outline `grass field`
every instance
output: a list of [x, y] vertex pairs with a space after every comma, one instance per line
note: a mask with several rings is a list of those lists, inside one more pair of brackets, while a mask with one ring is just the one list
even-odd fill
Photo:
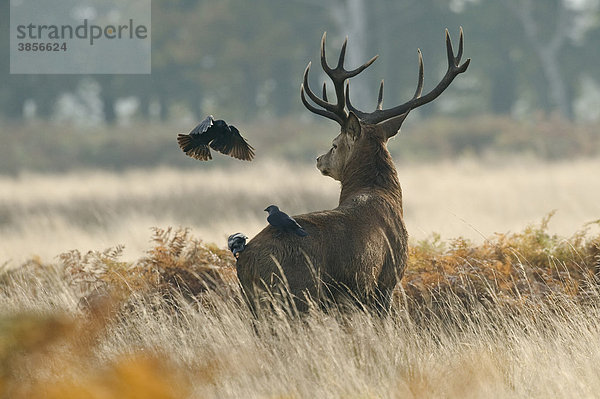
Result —
[[596, 397], [600, 389], [600, 288], [600, 235], [598, 231], [600, 184], [600, 158], [549, 163], [524, 159], [487, 159], [397, 165], [404, 192], [406, 222], [411, 238], [409, 265], [390, 314], [382, 319], [363, 312], [314, 311], [299, 320], [286, 317], [286, 308], [253, 322], [237, 288], [232, 255], [224, 249], [226, 235], [240, 230], [251, 237], [265, 225], [264, 207], [274, 202], [292, 214], [336, 207], [338, 183], [319, 175], [314, 167], [277, 162], [237, 163], [227, 169], [171, 169], [73, 172], [63, 175], [25, 173], [0, 179], [0, 316], [0, 398], [314, 398], [341, 398]]
[[[192, 228], [194, 235], [224, 248], [227, 235], [240, 231], [251, 237], [266, 225], [265, 207], [273, 203], [292, 214], [335, 208], [340, 186], [330, 178], [322, 177], [314, 166], [271, 161], [251, 164], [237, 162], [227, 169], [204, 169], [201, 163], [196, 169], [183, 171], [175, 169], [133, 170], [122, 173], [93, 171], [68, 173], [63, 175], [23, 174], [16, 177], [0, 177], [0, 264], [7, 262], [14, 266], [36, 254], [46, 261], [69, 249], [98, 250], [117, 245], [125, 245], [125, 257], [130, 260], [138, 258], [147, 247], [151, 227], [180, 226]], [[594, 173], [600, 169], [600, 158], [550, 163], [528, 160], [503, 159], [496, 161], [447, 161], [435, 164], [398, 164], [398, 171], [404, 195], [406, 225], [413, 240], [423, 239], [436, 232], [447, 238], [461, 236], [480, 241], [495, 234], [519, 230], [557, 209], [549, 230], [568, 236], [585, 224], [600, 218], [600, 179]]]
[[477, 245], [460, 240], [445, 242], [431, 240], [412, 246], [406, 275], [389, 316], [377, 317], [361, 311], [314, 310], [302, 318], [289, 319], [285, 307], [253, 321], [237, 289], [230, 253], [203, 243], [181, 230], [156, 230], [147, 255], [133, 262], [122, 262], [118, 249], [84, 254], [73, 250], [49, 265], [34, 261], [0, 275], [0, 397], [11, 398], [274, 398], [439, 398], [491, 397], [496, 398], [596, 397], [600, 384], [599, 306], [600, 236], [581, 233], [567, 239], [547, 233], [547, 219], [539, 225]]

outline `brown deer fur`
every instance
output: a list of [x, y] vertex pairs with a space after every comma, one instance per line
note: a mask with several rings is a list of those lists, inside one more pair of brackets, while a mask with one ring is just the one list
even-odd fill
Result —
[[[382, 111], [383, 81], [380, 90], [377, 110], [369, 114], [359, 111], [352, 107], [347, 96], [350, 89], [343, 90], [344, 81], [360, 72], [373, 62], [375, 58], [353, 71], [343, 70], [346, 42], [343, 46], [338, 65], [335, 69], [330, 69], [325, 60], [325, 34], [321, 43], [321, 59], [323, 67], [334, 82], [338, 104], [328, 104], [325, 89], [321, 100], [309, 90], [307, 77], [310, 64], [306, 69], [301, 93], [303, 102], [309, 110], [337, 121], [342, 126], [340, 134], [333, 140], [332, 148], [317, 159], [317, 167], [323, 174], [342, 182], [339, 204], [335, 209], [298, 215], [293, 217], [308, 233], [308, 237], [300, 237], [293, 234], [280, 234], [271, 226], [267, 226], [249, 242], [237, 261], [237, 273], [248, 302], [254, 312], [263, 306], [263, 299], [283, 294], [291, 296], [293, 305], [300, 311], [306, 311], [310, 303], [326, 304], [330, 301], [337, 303], [350, 299], [371, 308], [385, 311], [389, 309], [392, 291], [403, 275], [407, 259], [407, 233], [403, 220], [402, 193], [396, 170], [386, 145], [389, 138], [395, 135], [410, 110], [434, 99], [448, 86], [454, 77], [465, 70], [469, 61], [459, 65], [462, 48], [462, 33], [461, 29], [459, 55], [455, 59], [447, 31], [446, 36], [449, 66], [446, 75], [432, 91], [421, 98], [423, 75], [422, 59], [419, 52], [420, 71], [418, 87], [413, 99], [403, 105]], [[304, 94], [305, 89], [311, 99], [326, 110], [318, 109], [307, 103]]]
[[361, 129], [340, 179], [342, 185], [339, 206], [332, 210], [293, 216], [308, 233], [307, 238], [289, 234], [276, 238], [276, 230], [269, 225], [250, 241], [239, 257], [237, 264], [238, 275], [244, 290], [254, 308], [260, 301], [260, 292], [276, 293], [281, 289], [288, 290], [295, 297], [295, 305], [299, 311], [307, 310], [307, 298], [318, 300], [329, 299], [338, 302], [341, 297], [352, 297], [365, 305], [387, 309], [392, 291], [403, 274], [407, 256], [407, 234], [402, 217], [402, 194], [394, 165], [382, 135], [374, 134], [375, 126], [360, 126], [360, 122], [351, 114]]

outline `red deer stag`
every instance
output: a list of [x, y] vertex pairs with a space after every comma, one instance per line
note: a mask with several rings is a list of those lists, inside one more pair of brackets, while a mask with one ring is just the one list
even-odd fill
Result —
[[[338, 208], [294, 216], [294, 218], [309, 234], [306, 238], [292, 234], [278, 235], [275, 228], [267, 226], [249, 242], [237, 261], [237, 273], [250, 306], [254, 312], [270, 294], [285, 291], [293, 298], [292, 305], [299, 311], [306, 311], [311, 300], [324, 304], [328, 300], [338, 303], [343, 298], [349, 298], [377, 311], [389, 311], [392, 291], [403, 275], [407, 259], [407, 233], [403, 220], [402, 193], [395, 166], [387, 149], [387, 141], [398, 132], [402, 123], [410, 111], [435, 99], [447, 88], [456, 76], [467, 69], [470, 59], [460, 64], [463, 51], [463, 36], [461, 27], [458, 52], [455, 57], [448, 31], [445, 36], [448, 61], [448, 70], [438, 85], [425, 95], [421, 96], [423, 85], [423, 60], [419, 49], [419, 72], [417, 88], [412, 99], [401, 105], [383, 110], [383, 80], [380, 86], [376, 110], [368, 114], [352, 106], [349, 96], [349, 83], [344, 87], [346, 80], [359, 74], [375, 61], [376, 56], [358, 68], [349, 71], [343, 68], [347, 39], [342, 46], [337, 67], [331, 68], [327, 63], [325, 53], [326, 33], [321, 40], [321, 66], [333, 82], [337, 101], [329, 103], [324, 84], [322, 98], [314, 94], [308, 86], [309, 63], [305, 70], [301, 90], [302, 103], [311, 111], [341, 124], [341, 132], [333, 141], [331, 150], [317, 158], [317, 167], [322, 174], [342, 182]], [[304, 93], [320, 108], [310, 104]]]

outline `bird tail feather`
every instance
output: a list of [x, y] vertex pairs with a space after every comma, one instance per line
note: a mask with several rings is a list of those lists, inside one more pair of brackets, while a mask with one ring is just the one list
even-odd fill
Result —
[[179, 134], [177, 138], [178, 143], [181, 149], [189, 156], [195, 159], [204, 161], [213, 159], [212, 158], [209, 147], [207, 145], [199, 144], [194, 143], [193, 138], [189, 135], [183, 134]]
[[193, 146], [192, 139], [190, 135], [186, 134], [179, 134], [177, 138], [177, 141], [181, 149], [185, 152], [189, 151]]
[[295, 232], [298, 236], [303, 237], [308, 236], [308, 233], [302, 228], [300, 228], [295, 231]]
[[212, 158], [210, 150], [208, 146], [206, 145], [199, 145], [186, 153], [186, 154], [195, 159], [204, 161], [211, 160]]

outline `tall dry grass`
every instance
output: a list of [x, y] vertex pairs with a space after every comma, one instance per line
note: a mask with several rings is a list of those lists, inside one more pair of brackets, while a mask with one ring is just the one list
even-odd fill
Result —
[[600, 345], [598, 272], [600, 268], [600, 236], [583, 231], [568, 238], [548, 233], [546, 218], [541, 224], [476, 245], [463, 240], [452, 241], [426, 240], [413, 247], [406, 277], [390, 314], [382, 318], [358, 310], [349, 312], [313, 310], [302, 318], [288, 318], [286, 309], [252, 319], [231, 276], [233, 259], [229, 253], [195, 239], [185, 230], [154, 230], [153, 243], [143, 257], [133, 262], [122, 261], [119, 248], [86, 254], [71, 250], [51, 265], [31, 261], [18, 269], [4, 272], [0, 279], [0, 397], [13, 398], [239, 398], [315, 398], [379, 397], [383, 398], [472, 397], [596, 397], [600, 384]]

